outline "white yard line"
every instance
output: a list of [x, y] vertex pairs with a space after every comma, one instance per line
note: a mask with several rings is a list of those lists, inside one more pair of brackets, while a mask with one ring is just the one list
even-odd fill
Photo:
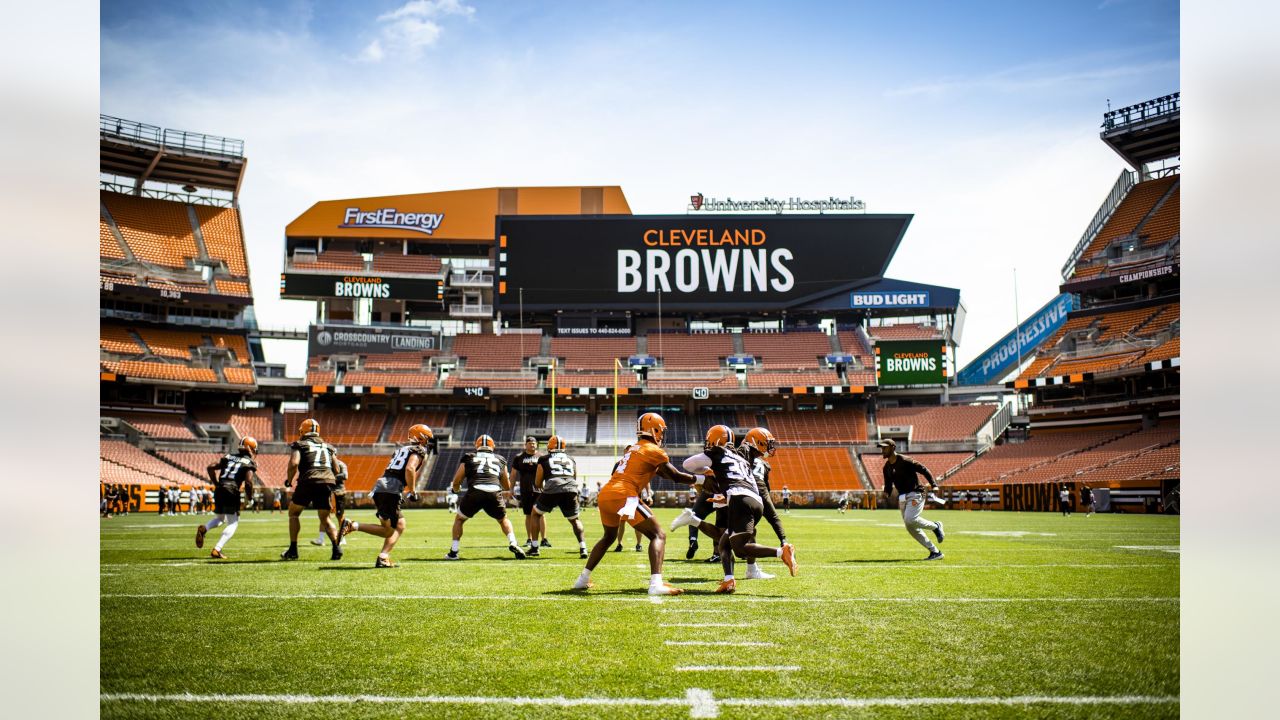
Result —
[[753, 624], [747, 623], [713, 623], [660, 623], [657, 627], [676, 628], [748, 628], [753, 627]]
[[775, 647], [776, 643], [764, 641], [676, 641], [668, 640], [664, 642], [664, 645], [671, 646], [696, 646], [719, 647]]
[[[104, 593], [99, 596], [105, 599], [171, 599], [188, 598], [211, 599], [342, 600], [427, 600], [487, 602], [498, 601], [562, 602], [569, 595], [528, 596], [500, 595], [359, 594], [338, 594], [326, 593], [304, 594], [223, 593]], [[790, 597], [754, 597], [737, 595], [729, 603], [796, 603], [803, 604], [924, 602], [950, 604], [1061, 603], [1179, 603], [1180, 597]], [[588, 592], [578, 596], [584, 601], [623, 602], [650, 602], [664, 600], [661, 596], [645, 596], [633, 597], [592, 594]]]
[[750, 666], [728, 665], [679, 665], [672, 668], [678, 672], [717, 672], [721, 671], [730, 672], [787, 672], [802, 670], [800, 665], [762, 665]]
[[1126, 545], [1118, 545], [1113, 547], [1122, 549], [1139, 550], [1156, 551], [1174, 554], [1180, 554], [1180, 546], [1170, 546]]

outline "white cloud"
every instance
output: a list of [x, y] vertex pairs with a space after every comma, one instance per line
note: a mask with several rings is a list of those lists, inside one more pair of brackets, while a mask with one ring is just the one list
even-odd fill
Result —
[[411, 59], [418, 57], [422, 50], [435, 45], [443, 33], [445, 28], [435, 20], [447, 16], [457, 16], [469, 19], [474, 18], [475, 8], [464, 4], [458, 0], [411, 0], [397, 9], [378, 16], [379, 36], [370, 42], [355, 59], [361, 62], [380, 63], [389, 53]]

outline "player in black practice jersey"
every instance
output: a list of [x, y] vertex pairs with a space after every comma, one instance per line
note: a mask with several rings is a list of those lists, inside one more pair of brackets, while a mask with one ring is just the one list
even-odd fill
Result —
[[[347, 464], [335, 456], [333, 460], [334, 466], [335, 484], [333, 493], [335, 514], [334, 522], [337, 527], [341, 528], [345, 513], [346, 495], [345, 485], [348, 475]], [[321, 523], [317, 537], [312, 540], [311, 544], [318, 546], [323, 546], [325, 539], [325, 532], [323, 523]], [[341, 538], [340, 545], [346, 545], [346, 538]]]
[[[558, 508], [569, 523], [579, 544], [580, 558], [585, 559], [587, 555], [583, 526], [579, 518], [579, 494], [582, 482], [577, 476], [576, 460], [567, 454], [567, 442], [559, 436], [552, 436], [547, 443], [548, 454], [539, 458], [534, 480], [534, 487], [538, 493], [534, 511], [541, 522], [545, 532], [545, 515]], [[535, 556], [539, 553], [538, 546], [532, 546], [529, 554]]]
[[290, 542], [289, 548], [281, 554], [281, 560], [294, 560], [298, 559], [297, 540], [301, 525], [300, 518], [302, 512], [307, 509], [316, 509], [323, 529], [332, 544], [331, 560], [340, 560], [342, 556], [339, 532], [329, 515], [334, 509], [333, 489], [337, 485], [333, 466], [338, 451], [321, 437], [319, 423], [313, 419], [306, 419], [299, 425], [300, 438], [290, 445], [292, 451], [284, 485], [288, 489], [296, 476], [299, 484], [288, 505]]
[[748, 431], [738, 451], [752, 463], [752, 471], [757, 483], [763, 503], [763, 517], [768, 522], [781, 544], [787, 544], [786, 534], [771, 496], [770, 476], [772, 469], [766, 459], [776, 454], [777, 442], [768, 429], [760, 427]]
[[[546, 540], [546, 522], [544, 516], [533, 511], [540, 491], [535, 487], [535, 476], [541, 457], [538, 452], [538, 445], [536, 437], [526, 436], [523, 451], [512, 456], [509, 462], [510, 471], [515, 475], [519, 490], [519, 505], [525, 517], [525, 525], [527, 540], [526, 546], [536, 551], [540, 539], [542, 546], [550, 547]], [[537, 552], [530, 552], [532, 556]]]
[[237, 453], [225, 455], [218, 461], [209, 465], [207, 470], [210, 480], [215, 486], [215, 515], [206, 523], [197, 527], [195, 542], [197, 548], [202, 548], [206, 533], [219, 525], [225, 524], [224, 530], [210, 554], [211, 558], [226, 559], [221, 550], [235, 533], [238, 526], [241, 501], [241, 487], [252, 497], [255, 476], [257, 468], [254, 458], [258, 447], [257, 441], [251, 437], [244, 437]]
[[452, 492], [457, 493], [463, 480], [468, 482], [467, 492], [461, 498], [453, 527], [451, 550], [446, 555], [447, 560], [458, 560], [460, 543], [464, 523], [482, 510], [497, 521], [508, 541], [510, 550], [517, 559], [526, 559], [526, 554], [517, 543], [511, 522], [506, 516], [504, 495], [513, 489], [505, 460], [494, 452], [496, 444], [491, 436], [483, 435], [475, 440], [475, 450], [463, 455], [451, 485]]
[[408, 431], [408, 444], [401, 446], [391, 458], [382, 476], [374, 486], [373, 497], [380, 525], [376, 526], [345, 520], [341, 520], [341, 533], [343, 537], [353, 531], [363, 532], [383, 538], [384, 542], [375, 564], [376, 569], [395, 567], [389, 556], [406, 527], [402, 511], [402, 496], [406, 490], [412, 495], [416, 486], [420, 471], [424, 468], [433, 434], [431, 429], [425, 424], [415, 424]]
[[[715, 592], [732, 593], [737, 588], [733, 572], [735, 555], [748, 559], [778, 556], [788, 567], [793, 577], [797, 571], [794, 547], [788, 543], [776, 548], [755, 544], [755, 528], [763, 513], [763, 503], [750, 459], [734, 450], [734, 434], [730, 428], [720, 425], [708, 430], [704, 452], [686, 459], [684, 466], [686, 470], [700, 476], [710, 469], [713, 478], [701, 482], [714, 482], [717, 496], [722, 497], [727, 507], [728, 527], [719, 540], [718, 547], [726, 577]], [[772, 436], [764, 428], [757, 428], [749, 433], [752, 440], [746, 444], [757, 457], [764, 457], [776, 443], [770, 443]]]

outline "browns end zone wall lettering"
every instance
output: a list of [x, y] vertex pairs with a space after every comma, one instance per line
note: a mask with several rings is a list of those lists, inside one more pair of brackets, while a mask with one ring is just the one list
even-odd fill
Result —
[[655, 310], [660, 302], [668, 310], [762, 310], [787, 308], [851, 289], [868, 280], [881, 278], [912, 217], [908, 215], [749, 215], [679, 216], [580, 217], [566, 216], [502, 216], [498, 218], [497, 274], [495, 278], [495, 305], [504, 311], [522, 305], [526, 311], [574, 308]]
[[435, 279], [418, 279], [398, 277], [390, 277], [372, 274], [329, 275], [305, 273], [282, 273], [281, 278], [281, 295], [332, 298], [363, 298], [434, 301], [439, 299], [439, 281]]

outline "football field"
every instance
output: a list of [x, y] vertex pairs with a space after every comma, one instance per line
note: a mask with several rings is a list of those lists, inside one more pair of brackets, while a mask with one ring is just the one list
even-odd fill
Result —
[[[584, 594], [568, 590], [582, 566], [570, 528], [558, 515], [547, 518], [552, 548], [523, 562], [512, 558], [494, 520], [481, 516], [467, 523], [460, 562], [445, 562], [452, 516], [443, 510], [416, 510], [407, 512], [408, 529], [393, 557], [402, 565], [385, 571], [372, 568], [381, 539], [358, 533], [349, 536], [344, 560], [331, 563], [328, 548], [315, 548], [316, 515], [304, 513], [299, 562], [278, 561], [288, 537], [284, 514], [246, 513], [221, 562], [207, 558], [222, 529], [210, 531], [204, 550], [194, 548], [194, 528], [209, 516], [134, 515], [101, 522], [101, 709], [103, 718], [310, 718], [338, 713], [351, 717], [722, 717], [812, 718], [1177, 717], [1179, 686], [1179, 520], [1163, 516], [929, 511], [946, 524], [945, 560], [922, 563], [926, 552], [907, 535], [896, 511], [802, 510], [782, 517], [800, 564], [797, 578], [775, 559], [761, 561], [775, 580], [739, 580], [737, 595], [713, 595], [723, 571], [709, 563], [706, 538], [696, 560], [686, 562], [687, 530], [669, 533], [665, 578], [687, 591], [682, 597], [647, 597], [647, 561], [628, 531], [626, 551], [609, 553], [594, 574], [596, 589]], [[601, 533], [595, 509], [583, 511], [589, 545]], [[767, 545], [777, 541], [766, 524], [758, 536]], [[361, 522], [373, 519], [371, 510], [348, 515]], [[665, 527], [678, 511], [659, 509]]]

